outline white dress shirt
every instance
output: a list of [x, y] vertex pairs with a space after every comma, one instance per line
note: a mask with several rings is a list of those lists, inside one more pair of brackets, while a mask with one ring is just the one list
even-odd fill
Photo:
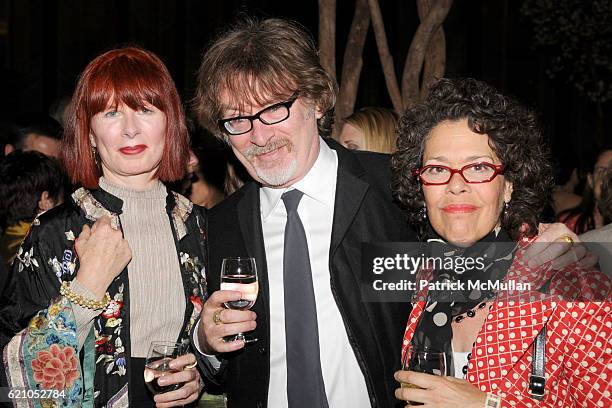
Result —
[[313, 166], [305, 177], [287, 189], [277, 189], [264, 187], [260, 189], [261, 218], [267, 262], [270, 299], [270, 374], [268, 406], [272, 408], [288, 407], [286, 386], [287, 380], [283, 272], [284, 232], [287, 214], [281, 195], [289, 189], [298, 189], [304, 193], [298, 208], [298, 213], [303, 224], [307, 238], [316, 304], [322, 374], [330, 408], [340, 407], [371, 408], [365, 380], [349, 341], [340, 312], [335, 302], [330, 285], [329, 254], [333, 221], [338, 162], [336, 153], [321, 139], [319, 154]]

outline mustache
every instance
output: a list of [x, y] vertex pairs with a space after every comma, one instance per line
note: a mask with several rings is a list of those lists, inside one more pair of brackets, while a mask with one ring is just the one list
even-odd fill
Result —
[[291, 152], [293, 145], [289, 139], [283, 138], [278, 139], [274, 139], [270, 141], [264, 146], [251, 146], [244, 152], [245, 156], [249, 159], [253, 159], [255, 156], [267, 153], [282, 147], [287, 146]]

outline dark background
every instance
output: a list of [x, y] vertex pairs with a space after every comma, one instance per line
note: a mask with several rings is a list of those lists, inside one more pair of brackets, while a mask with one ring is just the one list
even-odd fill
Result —
[[[316, 0], [293, 1], [285, 0], [48, 0], [0, 0], [0, 87], [2, 91], [0, 121], [10, 122], [34, 112], [47, 112], [59, 99], [69, 97], [75, 84], [77, 76], [89, 61], [101, 52], [117, 45], [135, 43], [156, 52], [169, 67], [184, 101], [192, 98], [200, 55], [213, 36], [233, 21], [239, 13], [295, 19], [305, 25], [316, 37], [318, 28], [318, 4]], [[469, 76], [486, 81], [538, 111], [556, 156], [566, 171], [579, 163], [582, 158], [611, 138], [612, 105], [609, 101], [598, 106], [581, 95], [569, 84], [560, 79], [552, 79], [545, 73], [551, 58], [533, 47], [533, 28], [520, 12], [521, 0], [456, 0], [444, 24], [447, 48], [447, 76]], [[412, 0], [380, 0], [390, 48], [395, 60], [396, 72], [402, 72], [404, 61], [418, 22], [416, 2]], [[371, 105], [391, 107], [377, 53], [373, 33], [370, 27], [364, 55], [364, 63], [356, 108]], [[338, 0], [337, 15], [337, 66], [339, 71], [353, 12], [354, 0]]]

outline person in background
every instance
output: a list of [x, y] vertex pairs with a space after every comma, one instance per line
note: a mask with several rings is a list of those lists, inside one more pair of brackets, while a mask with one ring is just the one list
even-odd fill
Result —
[[187, 174], [185, 178], [173, 184], [171, 188], [189, 198], [193, 203], [206, 208], [211, 208], [220, 202], [225, 198], [224, 186], [227, 175], [227, 168], [228, 156], [231, 154], [225, 144], [189, 121], [188, 126], [191, 137], [190, 142], [189, 160], [187, 166]]
[[598, 254], [600, 269], [612, 278], [612, 170], [608, 169], [602, 176], [601, 187], [601, 193], [598, 205], [598, 209], [603, 219], [603, 226], [580, 235], [580, 238], [590, 250]]
[[582, 234], [590, 230], [602, 227], [605, 224], [598, 205], [601, 195], [601, 189], [602, 179], [604, 175], [612, 166], [612, 147], [606, 147], [600, 150], [592, 167], [587, 175], [587, 184], [584, 191], [582, 201], [580, 205], [571, 209], [563, 211], [558, 215], [558, 219], [565, 224], [573, 231], [577, 234]]
[[[398, 371], [395, 376], [398, 382], [417, 386], [397, 388], [396, 395], [399, 399], [438, 408], [525, 407], [610, 407], [611, 354], [609, 344], [612, 334], [609, 320], [611, 284], [607, 277], [593, 268], [574, 263], [564, 266], [552, 261], [534, 267], [524, 259], [530, 250], [538, 250], [535, 242], [541, 212], [548, 203], [553, 185], [549, 150], [542, 137], [533, 114], [484, 83], [471, 79], [442, 79], [433, 86], [423, 102], [405, 113], [399, 124], [398, 152], [393, 157], [393, 189], [427, 242], [428, 256], [442, 258], [445, 266], [451, 260], [481, 258], [481, 265], [460, 272], [441, 265], [419, 270], [416, 280], [427, 279], [431, 284], [462, 283], [464, 288], [450, 289], [427, 288], [418, 293], [409, 316], [402, 348], [403, 355], [411, 349], [445, 352], [448, 373], [439, 376], [413, 371]], [[493, 284], [520, 282], [525, 286], [513, 291], [486, 286], [482, 289], [469, 287], [477, 281]], [[572, 234], [562, 237], [571, 248], [577, 237]], [[542, 379], [540, 388], [531, 382], [532, 374]], [[541, 373], [533, 361], [546, 361]], [[541, 358], [536, 357], [536, 341], [540, 343]]]
[[[579, 183], [578, 170], [577, 168], [573, 168], [567, 180], [563, 183], [556, 184], [552, 194], [552, 208], [555, 215], [557, 215], [566, 210], [579, 206], [582, 201], [582, 196], [575, 193], [576, 187]], [[561, 177], [561, 173], [556, 176]]]
[[[31, 151], [31, 150], [40, 152], [48, 156], [58, 158], [60, 154], [60, 142], [62, 130], [60, 124], [50, 117], [44, 116], [37, 119], [26, 119], [25, 125], [14, 125], [11, 131], [7, 142], [4, 147], [4, 154], [6, 155], [15, 150]], [[37, 114], [32, 117], [36, 118]]]
[[[171, 373], [154, 380], [161, 387], [179, 384], [177, 389], [152, 396], [145, 386], [144, 366], [151, 341], [187, 343], [205, 298], [206, 284], [204, 275], [205, 249], [205, 211], [163, 184], [183, 178], [188, 160], [189, 139], [181, 102], [170, 74], [158, 56], [141, 48], [127, 47], [107, 51], [91, 61], [80, 76], [66, 115], [66, 125], [62, 150], [63, 162], [72, 182], [83, 185], [60, 205], [38, 217], [18, 253], [0, 300], [0, 344], [4, 349], [4, 364], [10, 384], [22, 384], [29, 389], [57, 389], [65, 392], [64, 406], [125, 407], [166, 407], [187, 405], [196, 401], [202, 389], [199, 372], [195, 368], [195, 357], [191, 352], [169, 362]], [[83, 351], [83, 366], [78, 356]]]
[[0, 237], [0, 254], [6, 262], [6, 266], [10, 267], [19, 247], [29, 231], [31, 224], [38, 215], [62, 203], [64, 199], [64, 189], [67, 184], [59, 162], [55, 159], [35, 151], [23, 151], [17, 150], [0, 160], [0, 214], [0, 225], [3, 231]]
[[396, 148], [396, 134], [397, 114], [390, 110], [384, 108], [374, 107], [365, 107], [355, 112], [343, 120], [343, 124], [339, 140], [342, 145], [349, 149], [356, 150], [362, 150], [389, 154], [394, 152]]

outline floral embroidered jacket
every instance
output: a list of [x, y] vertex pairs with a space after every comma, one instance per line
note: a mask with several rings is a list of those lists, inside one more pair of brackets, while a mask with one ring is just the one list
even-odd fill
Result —
[[[610, 380], [612, 376], [612, 334], [611, 319], [612, 305], [610, 301], [611, 283], [608, 277], [599, 271], [571, 266], [559, 271], [552, 270], [550, 263], [534, 270], [526, 268], [522, 259], [529, 244], [528, 240], [522, 240], [505, 280], [530, 285], [531, 291], [509, 290], [498, 294], [479, 333], [469, 356], [468, 371], [464, 378], [482, 391], [499, 395], [502, 399], [502, 407], [532, 408], [539, 407], [611, 407], [612, 403]], [[534, 340], [545, 324], [547, 328], [546, 336], [545, 393], [542, 402], [531, 398], [528, 392], [529, 376], [531, 372]], [[410, 344], [419, 320], [423, 313], [427, 296], [427, 288], [419, 293], [408, 320], [402, 348], [402, 357]], [[549, 280], [549, 289], [545, 295], [538, 290]]]
[[[75, 320], [70, 302], [59, 294], [60, 282], [73, 280], [80, 264], [73, 245], [84, 225], [91, 225], [104, 214], [110, 216], [112, 225], [120, 227], [122, 200], [101, 189], [91, 191], [81, 188], [64, 204], [40, 216], [33, 224], [30, 232], [19, 250], [0, 302], [0, 344], [3, 348], [3, 359], [9, 385], [14, 388], [20, 388], [63, 391], [64, 399], [19, 400], [16, 406], [39, 407], [70, 406], [129, 407], [128, 387], [130, 374], [129, 363], [130, 350], [129, 327], [129, 284], [127, 268], [115, 279], [108, 290], [112, 300], [108, 306], [95, 320], [80, 357], [78, 345]], [[200, 312], [206, 291], [205, 269], [205, 210], [193, 204], [181, 195], [168, 191], [166, 208], [173, 233], [186, 301], [183, 324], [178, 341], [188, 340], [194, 323]]]

